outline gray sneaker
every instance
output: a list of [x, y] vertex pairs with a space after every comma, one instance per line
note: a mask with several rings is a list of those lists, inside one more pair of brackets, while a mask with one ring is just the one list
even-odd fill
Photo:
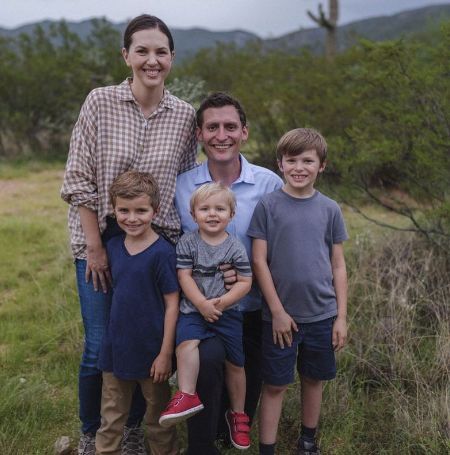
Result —
[[298, 446], [297, 455], [319, 455], [321, 454], [320, 450], [316, 444], [315, 442], [309, 442], [302, 439], [300, 439], [298, 443]]
[[78, 448], [78, 455], [95, 455], [95, 435], [88, 433], [86, 434], [82, 434], [80, 437]]
[[145, 439], [144, 430], [139, 427], [125, 427], [121, 447], [122, 455], [149, 455], [145, 447]]

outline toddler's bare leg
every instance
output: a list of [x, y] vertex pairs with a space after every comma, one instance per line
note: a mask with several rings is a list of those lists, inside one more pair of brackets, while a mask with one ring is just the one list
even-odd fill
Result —
[[225, 361], [225, 379], [228, 393], [230, 401], [230, 407], [233, 412], [237, 412], [241, 413], [244, 412], [246, 389], [246, 382], [245, 371], [243, 367], [239, 367], [233, 364], [228, 361]]
[[194, 394], [196, 390], [196, 386], [199, 369], [199, 355], [198, 346], [200, 342], [199, 340], [188, 340], [179, 344], [176, 349], [177, 363], [177, 372], [178, 388], [183, 392], [189, 394]]

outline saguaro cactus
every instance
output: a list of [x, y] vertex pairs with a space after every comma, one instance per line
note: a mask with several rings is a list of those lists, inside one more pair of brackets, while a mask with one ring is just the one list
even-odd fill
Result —
[[308, 16], [321, 27], [326, 28], [326, 35], [325, 52], [326, 56], [329, 60], [333, 59], [336, 53], [337, 45], [337, 24], [339, 11], [338, 4], [338, 0], [329, 0], [329, 15], [330, 16], [326, 17], [321, 2], [319, 5], [318, 12], [318, 16], [314, 15], [311, 11], [307, 11]]

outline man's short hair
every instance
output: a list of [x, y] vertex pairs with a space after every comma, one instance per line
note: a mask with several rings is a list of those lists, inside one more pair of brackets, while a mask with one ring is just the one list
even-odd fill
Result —
[[114, 208], [118, 197], [125, 199], [132, 199], [144, 195], [149, 196], [151, 205], [155, 211], [158, 209], [160, 202], [160, 194], [158, 185], [155, 179], [150, 173], [131, 170], [123, 173], [114, 179], [109, 189], [109, 197]]
[[201, 102], [200, 106], [197, 111], [196, 116], [197, 125], [200, 129], [203, 124], [203, 114], [206, 109], [213, 108], [218, 108], [226, 106], [234, 106], [238, 113], [242, 126], [247, 126], [247, 121], [245, 112], [242, 106], [238, 100], [223, 92], [214, 92], [207, 97]]
[[297, 128], [285, 133], [278, 142], [276, 150], [276, 157], [280, 162], [284, 155], [296, 156], [308, 150], [315, 150], [319, 158], [321, 164], [325, 163], [327, 156], [327, 143], [323, 136], [317, 131], [311, 128]]
[[217, 182], [210, 182], [202, 185], [194, 191], [191, 196], [190, 203], [190, 207], [191, 213], [194, 213], [195, 206], [206, 199], [210, 197], [218, 194], [223, 193], [225, 199], [227, 203], [230, 207], [231, 214], [234, 215], [236, 207], [236, 198], [232, 190], [227, 186], [221, 183]]

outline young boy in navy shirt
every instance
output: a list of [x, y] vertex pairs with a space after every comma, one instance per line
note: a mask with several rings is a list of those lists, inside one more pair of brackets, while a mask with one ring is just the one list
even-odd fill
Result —
[[301, 380], [302, 417], [297, 455], [315, 455], [320, 453], [316, 443], [316, 430], [319, 420], [322, 397], [322, 381], [334, 378], [336, 373], [335, 352], [345, 345], [347, 333], [346, 315], [347, 311], [347, 278], [342, 242], [348, 238], [341, 211], [337, 203], [314, 189], [316, 178], [325, 169], [327, 146], [325, 140], [316, 130], [301, 128], [286, 133], [277, 144], [277, 162], [286, 182], [283, 188], [264, 196], [256, 207], [247, 234], [253, 238], [253, 268], [264, 297], [263, 318], [263, 388], [260, 406], [259, 421], [260, 455], [273, 455], [284, 394], [289, 384], [294, 381], [294, 372], [296, 364]]
[[96, 435], [96, 454], [108, 454], [121, 455], [121, 440], [135, 387], [139, 382], [147, 404], [146, 422], [153, 453], [168, 455], [178, 454], [175, 428], [162, 428], [157, 421], [170, 397], [169, 378], [172, 371], [176, 324], [179, 304], [179, 289], [176, 273], [176, 255], [174, 247], [153, 230], [151, 223], [157, 212], [160, 199], [158, 186], [151, 174], [134, 171], [128, 171], [115, 179], [110, 188], [109, 193], [118, 225], [124, 231], [124, 235], [117, 235], [108, 241], [107, 249], [113, 284], [111, 311], [99, 358], [99, 367], [103, 372], [103, 379], [101, 413], [102, 417], [101, 426]]

